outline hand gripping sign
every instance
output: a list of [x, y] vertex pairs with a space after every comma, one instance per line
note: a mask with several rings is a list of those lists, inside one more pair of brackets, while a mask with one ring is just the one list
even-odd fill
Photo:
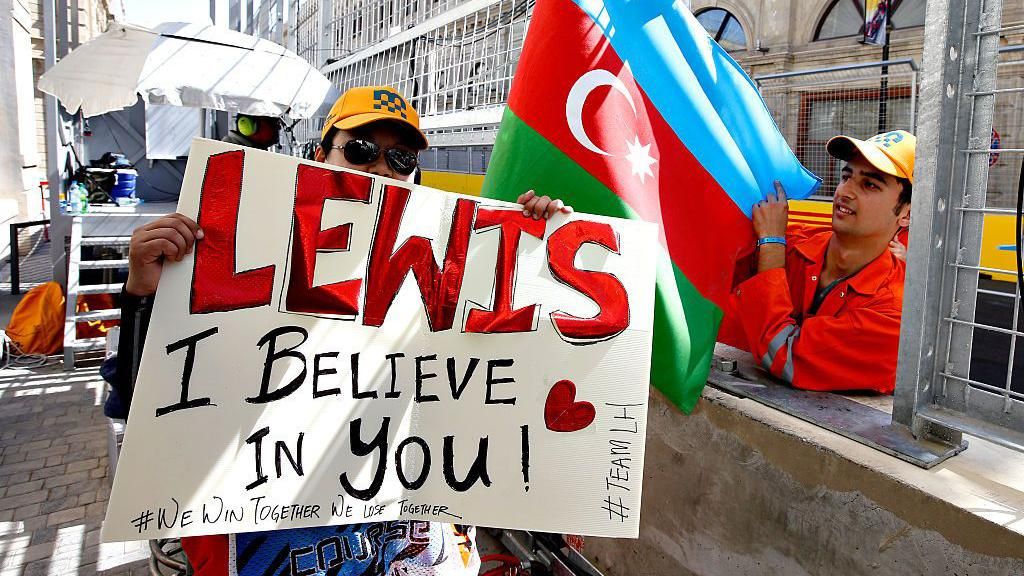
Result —
[[167, 263], [160, 282], [103, 533], [106, 542], [392, 520], [423, 520], [617, 537], [638, 536], [655, 277], [655, 228], [645, 223], [578, 214], [535, 221], [515, 205], [448, 193], [275, 154], [198, 139], [192, 145], [178, 210], [198, 221], [206, 236], [181, 263]]

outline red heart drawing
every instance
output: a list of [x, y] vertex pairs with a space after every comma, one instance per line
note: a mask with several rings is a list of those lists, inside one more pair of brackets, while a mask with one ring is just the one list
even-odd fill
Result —
[[547, 396], [544, 412], [546, 426], [549, 430], [559, 432], [573, 432], [581, 430], [589, 426], [594, 420], [596, 413], [592, 403], [584, 401], [575, 401], [576, 387], [572, 381], [562, 379], [552, 386]]

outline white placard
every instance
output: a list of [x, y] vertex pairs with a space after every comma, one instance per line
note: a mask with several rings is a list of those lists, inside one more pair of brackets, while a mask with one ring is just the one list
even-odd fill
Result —
[[[656, 231], [650, 224], [577, 213], [535, 223], [513, 204], [457, 195], [266, 152], [196, 138], [192, 145], [178, 210], [199, 222], [207, 235], [183, 261], [164, 265], [103, 532], [105, 542], [409, 519], [616, 537], [638, 535], [654, 300]], [[311, 288], [305, 262], [314, 264]]]

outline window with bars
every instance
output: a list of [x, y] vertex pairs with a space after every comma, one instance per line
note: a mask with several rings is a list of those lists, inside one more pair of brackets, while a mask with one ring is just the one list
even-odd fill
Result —
[[451, 172], [457, 173], [481, 175], [485, 174], [490, 159], [493, 146], [448, 146], [444, 147], [430, 148], [420, 154], [420, 164], [422, 169], [426, 171]]
[[292, 31], [296, 37], [296, 54], [315, 65], [324, 60], [318, 55], [320, 31], [319, 10], [320, 0], [304, 0], [298, 4], [295, 22]]
[[[422, 117], [503, 105], [506, 102], [534, 0], [501, 0], [482, 9], [442, 23], [426, 33], [367, 55], [363, 58], [331, 70], [328, 75], [342, 90], [354, 86], [370, 84], [385, 84], [393, 86], [406, 96]], [[383, 7], [399, 4], [377, 2], [373, 16], [378, 25], [350, 45], [352, 51], [365, 44], [379, 44], [375, 36], [381, 29], [379, 22], [386, 19], [391, 12]], [[426, 5], [425, 13], [417, 12], [402, 24], [406, 28], [430, 14], [436, 15], [438, 3], [415, 2]], [[366, 7], [351, 13], [354, 23], [365, 22], [370, 16]]]

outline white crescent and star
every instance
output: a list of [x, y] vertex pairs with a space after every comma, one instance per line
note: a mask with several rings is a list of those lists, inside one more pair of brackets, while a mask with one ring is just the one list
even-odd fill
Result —
[[[608, 70], [594, 69], [584, 74], [574, 83], [567, 96], [565, 112], [567, 124], [574, 138], [586, 149], [597, 154], [608, 156], [613, 156], [595, 144], [588, 135], [583, 125], [582, 115], [585, 102], [590, 93], [597, 88], [607, 86], [623, 95], [627, 100], [635, 115], [637, 111], [634, 100], [623, 82]], [[624, 157], [630, 164], [632, 175], [638, 175], [642, 184], [647, 176], [653, 176], [651, 166], [657, 162], [649, 153], [651, 144], [642, 145], [637, 136], [632, 142], [626, 141], [629, 153]]]

